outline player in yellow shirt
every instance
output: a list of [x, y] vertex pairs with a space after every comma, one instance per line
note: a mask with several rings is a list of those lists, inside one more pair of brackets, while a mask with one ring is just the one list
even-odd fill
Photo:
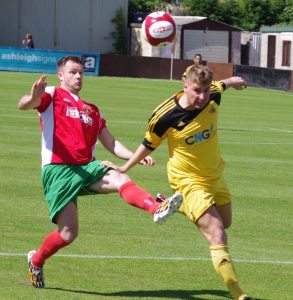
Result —
[[227, 88], [243, 89], [246, 85], [245, 81], [240, 77], [232, 77], [219, 81], [212, 81], [212, 72], [207, 66], [199, 65], [191, 67], [186, 75], [186, 79], [184, 83], [184, 90], [172, 96], [156, 108], [149, 120], [148, 127], [144, 140], [130, 159], [122, 166], [118, 167], [109, 162], [103, 162], [121, 172], [126, 172], [158, 147], [164, 139], [168, 139], [169, 157], [167, 166], [169, 183], [174, 192], [180, 192], [183, 196], [183, 202], [179, 210], [184, 214], [198, 227], [204, 238], [208, 241], [213, 264], [216, 271], [221, 277], [235, 300], [246, 300], [250, 299], [240, 288], [231, 257], [229, 253], [225, 229], [231, 225], [232, 214], [231, 205], [231, 194], [223, 178], [224, 162], [220, 154], [218, 135], [218, 114], [221, 102], [222, 94]]
[[194, 64], [187, 67], [182, 76], [183, 83], [185, 81], [187, 72], [188, 72], [191, 67], [197, 65], [203, 64], [203, 62], [202, 55], [200, 53], [196, 53], [194, 56], [194, 60], [193, 58]]

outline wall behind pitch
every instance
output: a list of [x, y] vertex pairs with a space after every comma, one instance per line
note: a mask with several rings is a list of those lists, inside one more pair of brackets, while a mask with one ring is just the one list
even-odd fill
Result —
[[[138, 78], [171, 79], [181, 80], [183, 72], [189, 65], [193, 64], [193, 60], [173, 59], [173, 67], [171, 67], [171, 59], [167, 58], [134, 56], [105, 54], [101, 55], [99, 73], [100, 76], [134, 77]], [[215, 80], [223, 79], [233, 75], [233, 64], [217, 63], [206, 63], [213, 71]]]
[[35, 47], [39, 49], [44, 49], [70, 51], [84, 52], [107, 53], [113, 51], [111, 32], [115, 31], [114, 24], [111, 22], [120, 6], [124, 10], [127, 21], [128, 0], [61, 0], [1, 0], [0, 13], [0, 46], [15, 47], [23, 47], [22, 41], [26, 33], [32, 33], [34, 39]]
[[258, 87], [275, 89], [288, 91], [292, 89], [292, 70], [283, 70], [271, 68], [267, 68], [248, 66], [238, 65], [234, 65], [234, 74], [238, 76], [242, 76], [250, 86]]
[[[100, 76], [132, 77], [141, 78], [164, 79], [170, 79], [181, 80], [182, 75], [186, 68], [193, 63], [193, 60], [174, 59], [173, 62], [172, 75], [171, 72], [171, 59], [166, 58], [133, 56], [113, 55], [101, 55], [99, 73]], [[247, 81], [248, 85], [258, 87], [284, 90], [293, 92], [293, 71], [254, 67], [236, 65], [229, 63], [218, 63], [206, 62], [206, 65], [213, 71], [214, 79], [219, 80], [231, 77], [232, 76], [243, 76]]]

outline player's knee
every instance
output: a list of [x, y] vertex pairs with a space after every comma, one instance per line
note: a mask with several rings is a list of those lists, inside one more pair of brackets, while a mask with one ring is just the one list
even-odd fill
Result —
[[78, 235], [78, 231], [76, 230], [66, 230], [61, 232], [61, 236], [64, 241], [69, 244], [73, 242], [77, 237]]
[[127, 174], [123, 173], [121, 173], [116, 171], [111, 174], [112, 176], [112, 180], [113, 180], [120, 186], [127, 182], [129, 182], [131, 180], [129, 176]]

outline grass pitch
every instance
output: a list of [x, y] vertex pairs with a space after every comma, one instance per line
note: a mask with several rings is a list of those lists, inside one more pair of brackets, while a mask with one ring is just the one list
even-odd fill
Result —
[[[46, 288], [42, 290], [33, 288], [28, 281], [26, 255], [29, 250], [37, 248], [46, 234], [56, 228], [49, 221], [40, 181], [40, 132], [38, 119], [34, 111], [23, 112], [17, 109], [17, 103], [20, 96], [30, 91], [32, 83], [40, 74], [1, 72], [0, 77], [0, 187], [0, 299], [188, 299], [203, 299], [218, 300], [231, 299], [225, 287], [214, 271], [210, 258], [207, 244], [196, 229], [184, 216], [177, 214], [161, 226], [154, 224], [150, 214], [127, 205], [117, 194], [84, 197], [79, 199], [80, 234], [75, 242], [48, 260], [45, 266]], [[220, 118], [220, 137], [222, 154], [227, 163], [225, 175], [233, 194], [233, 226], [228, 230], [230, 249], [243, 289], [256, 300], [280, 300], [293, 299], [292, 184], [293, 155], [293, 94], [284, 92], [264, 89], [249, 88], [243, 91], [227, 90], [223, 96]], [[112, 133], [134, 151], [143, 138], [147, 121], [155, 107], [167, 97], [181, 89], [181, 82], [175, 81], [94, 77], [86, 77], [81, 97], [98, 105], [103, 114]], [[136, 182], [153, 194], [159, 192], [170, 194], [166, 176], [167, 147], [165, 142], [153, 155], [158, 163], [153, 167], [137, 166], [128, 173]], [[99, 146], [96, 150], [96, 157], [119, 162]], [[55, 75], [48, 75], [48, 85], [58, 85]]]

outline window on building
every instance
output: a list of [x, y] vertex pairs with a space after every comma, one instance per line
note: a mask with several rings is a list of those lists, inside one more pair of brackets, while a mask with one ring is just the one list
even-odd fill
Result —
[[291, 64], [290, 58], [291, 54], [291, 41], [283, 41], [282, 58], [282, 66], [290, 66]]

